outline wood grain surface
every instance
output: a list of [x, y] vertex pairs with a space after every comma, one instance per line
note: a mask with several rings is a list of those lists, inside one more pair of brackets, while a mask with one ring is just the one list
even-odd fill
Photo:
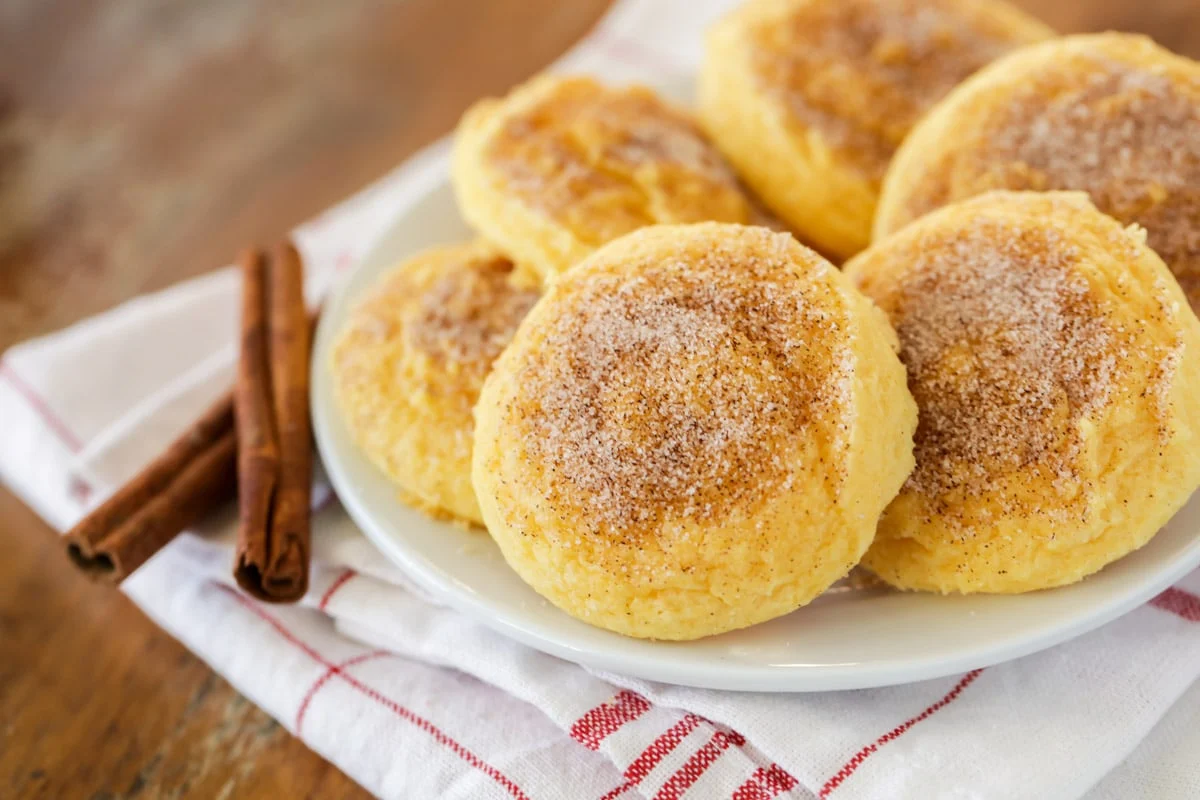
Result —
[[[3, 0], [0, 4], [0, 348], [230, 261], [242, 243], [270, 240], [389, 169], [416, 148], [446, 131], [472, 98], [502, 90], [550, 61], [592, 25], [609, 0], [207, 0]], [[362, 790], [295, 740], [140, 614], [121, 594], [73, 574], [53, 533], [11, 495], [0, 494], [0, 730], [0, 797], [359, 797]], [[1200, 5], [1194, 0], [1080, 0], [1068, 3], [1019, 2], [1063, 31], [1113, 29], [1142, 30], [1178, 52], [1200, 57]]]
[[[593, 24], [608, 0], [336, 0], [155, 0], [3, 0], [0, 4], [0, 348], [227, 262], [246, 242], [271, 240], [391, 168], [416, 148], [449, 130], [467, 104], [481, 94], [499, 92], [553, 60]], [[55, 535], [8, 492], [0, 493], [0, 723], [0, 798], [359, 797], [367, 793], [291, 736], [142, 615], [122, 594], [72, 573]]]

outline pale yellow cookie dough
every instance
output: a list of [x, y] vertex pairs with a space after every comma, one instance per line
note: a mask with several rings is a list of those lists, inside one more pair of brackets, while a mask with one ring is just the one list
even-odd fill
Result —
[[848, 263], [844, 271], [887, 313], [896, 329], [920, 419], [916, 437], [916, 470], [885, 513], [863, 565], [895, 587], [950, 593], [1014, 593], [1073, 583], [1145, 544], [1187, 500], [1200, 481], [1200, 324], [1164, 262], [1145, 243], [1144, 230], [1126, 227], [1096, 210], [1083, 193], [993, 192], [932, 212], [878, 243]]
[[893, 153], [918, 118], [957, 83], [993, 59], [1013, 49], [1052, 36], [1051, 29], [1000, 0], [748, 0], [710, 30], [699, 82], [699, 109], [704, 126], [752, 190], [799, 236], [839, 261], [868, 245], [880, 182]]
[[383, 277], [351, 314], [332, 351], [331, 370], [338, 405], [354, 439], [371, 461], [394, 481], [407, 501], [433, 514], [478, 524], [483, 523], [469, 478], [473, 428], [472, 410], [487, 372], [538, 295], [515, 276], [512, 263], [488, 245], [474, 243], [427, 250]]
[[588, 77], [545, 76], [535, 78], [500, 100], [483, 100], [467, 111], [456, 132], [452, 175], [455, 192], [463, 215], [485, 238], [547, 278], [562, 272], [607, 242], [648, 224], [708, 221], [766, 223], [760, 209], [742, 190], [733, 171], [687, 113], [666, 102], [645, 87], [607, 87]]
[[918, 125], [897, 154], [884, 183], [875, 230], [878, 239], [931, 209], [993, 189], [1086, 190], [1099, 209], [1123, 222], [1140, 224], [1148, 232], [1148, 243], [1170, 267], [1194, 307], [1200, 310], [1200, 63], [1171, 53], [1139, 35], [1111, 33], [1067, 37], [1017, 51], [992, 65], [954, 91]]
[[484, 519], [509, 564], [533, 588], [566, 612], [588, 623], [631, 636], [678, 640], [691, 639], [756, 624], [803, 606], [852, 569], [873, 538], [878, 516], [912, 469], [912, 437], [917, 415], [886, 319], [836, 268], [788, 235], [749, 226], [710, 223], [643, 228], [604, 247], [552, 283], [494, 366], [478, 402], [473, 477]]

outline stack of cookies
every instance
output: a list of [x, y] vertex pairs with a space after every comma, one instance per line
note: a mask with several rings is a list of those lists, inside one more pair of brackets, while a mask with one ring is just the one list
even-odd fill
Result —
[[750, 0], [710, 30], [696, 116], [642, 87], [608, 87], [586, 77], [543, 76], [466, 112], [456, 134], [452, 177], [461, 212], [479, 239], [418, 254], [386, 276], [358, 306], [334, 348], [331, 369], [342, 414], [362, 451], [396, 484], [401, 499], [431, 514], [485, 529], [521, 578], [560, 609], [588, 623], [637, 638], [692, 639], [758, 623], [802, 607], [859, 565], [895, 588], [946, 593], [1031, 591], [1075, 582], [1146, 543], [1200, 483], [1200, 324], [1188, 299], [1200, 304], [1200, 66], [1131, 34], [1056, 37], [1046, 26], [997, 0]]

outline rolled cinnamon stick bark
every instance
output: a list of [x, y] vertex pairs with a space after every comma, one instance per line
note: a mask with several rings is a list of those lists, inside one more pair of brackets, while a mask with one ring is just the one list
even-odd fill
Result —
[[158, 457], [72, 528], [65, 537], [68, 555], [75, 564], [92, 576], [120, 582], [181, 531], [196, 522], [208, 510], [234, 496], [236, 466], [232, 393], [226, 393]]
[[68, 545], [68, 551], [74, 561], [83, 569], [119, 581], [133, 572], [178, 534], [198, 521], [215, 507], [233, 496], [235, 489], [236, 437], [231, 427], [223, 436], [185, 466], [176, 478], [157, 493], [139, 510], [89, 551], [77, 543]]
[[260, 576], [249, 574], [267, 562], [266, 539], [279, 469], [278, 448], [272, 409], [270, 372], [268, 364], [267, 297], [267, 263], [265, 254], [257, 250], [246, 250], [241, 256], [239, 263], [242, 279], [242, 297], [240, 354], [234, 393], [236, 411], [239, 521], [235, 575], [237, 582], [249, 591], [259, 584]]
[[238, 583], [252, 595], [268, 601], [287, 602], [299, 599], [307, 590], [310, 555], [309, 511], [312, 459], [308, 403], [309, 355], [315, 315], [306, 312], [303, 296], [303, 270], [299, 255], [290, 243], [284, 243], [269, 258], [258, 250], [246, 250], [239, 263], [244, 278], [241, 355], [235, 385], [143, 470], [77, 524], [65, 537], [69, 558], [87, 574], [119, 583], [183, 530], [235, 494], [240, 495], [238, 548], [234, 571]]
[[274, 602], [295, 602], [307, 591], [310, 556], [309, 508], [312, 462], [308, 394], [311, 327], [303, 296], [303, 270], [299, 255], [290, 242], [279, 245], [267, 259], [262, 253], [247, 253], [241, 261], [245, 280], [243, 295], [242, 349], [235, 393], [239, 447], [239, 535], [234, 577], [242, 588], [259, 599]]

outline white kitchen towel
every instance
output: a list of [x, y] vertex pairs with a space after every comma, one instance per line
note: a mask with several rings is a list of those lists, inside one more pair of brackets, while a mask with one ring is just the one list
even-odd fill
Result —
[[[514, 643], [423, 596], [359, 534], [326, 488], [316, 496], [313, 587], [301, 607], [264, 606], [240, 594], [229, 581], [232, 521], [228, 511], [166, 548], [123, 586], [142, 609], [288, 728], [374, 793], [387, 797], [518, 798], [715, 797], [750, 798], [1193, 798], [1200, 793], [1200, 574], [1194, 574], [1149, 604], [1075, 641], [1017, 661], [938, 680], [878, 690], [802, 695], [735, 694], [668, 686], [595, 673]], [[229, 382], [235, 336], [237, 275], [228, 269], [137, 300], [53, 335], [15, 347], [0, 358], [0, 477], [55, 528], [65, 529], [105, 493], [133, 473]], [[555, 68], [662, 84], [691, 74], [699, 55], [701, 30], [729, 1], [625, 0]], [[358, 260], [385, 225], [445, 174], [446, 147], [436, 145], [355, 197], [300, 228], [296, 233], [318, 295]]]

